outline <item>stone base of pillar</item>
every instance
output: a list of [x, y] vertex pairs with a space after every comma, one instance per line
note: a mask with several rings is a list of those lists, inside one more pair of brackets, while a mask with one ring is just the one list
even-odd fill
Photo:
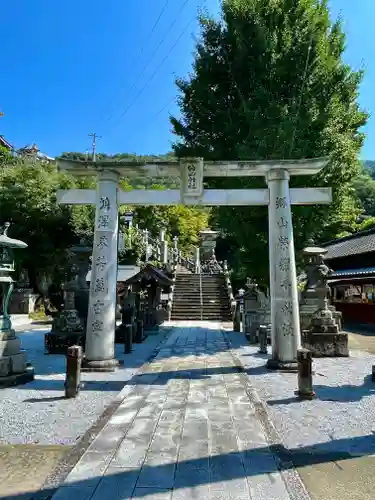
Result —
[[81, 371], [84, 372], [113, 372], [120, 366], [124, 365], [124, 360], [117, 360], [116, 358], [105, 360], [88, 360], [84, 358], [82, 362], [82, 366]]
[[293, 372], [298, 372], [298, 364], [297, 360], [295, 361], [286, 362], [274, 359], [269, 359], [266, 364], [267, 369], [271, 370], [275, 370]]
[[27, 360], [27, 354], [25, 350], [21, 348], [21, 343], [20, 338], [16, 336], [15, 332], [11, 327], [11, 323], [9, 317], [0, 316], [0, 388], [4, 388], [17, 385], [24, 384], [30, 382], [34, 379], [34, 369], [31, 364]]
[[0, 376], [0, 388], [5, 388], [14, 386], [18, 385], [22, 385], [34, 381], [34, 368], [30, 365], [26, 367], [25, 371], [21, 373], [11, 374], [7, 376]]

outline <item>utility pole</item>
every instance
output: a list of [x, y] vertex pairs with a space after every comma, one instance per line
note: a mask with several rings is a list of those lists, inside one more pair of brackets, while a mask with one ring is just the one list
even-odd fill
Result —
[[102, 137], [100, 136], [99, 136], [95, 133], [91, 133], [87, 135], [93, 138], [92, 143], [92, 159], [95, 163], [96, 159], [96, 141]]

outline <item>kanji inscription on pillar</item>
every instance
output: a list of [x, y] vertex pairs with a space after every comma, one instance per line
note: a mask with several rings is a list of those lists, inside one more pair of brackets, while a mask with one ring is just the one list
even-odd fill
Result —
[[278, 220], [277, 222], [277, 226], [281, 229], [282, 228], [288, 228], [288, 222], [285, 217], [281, 216]]
[[100, 271], [104, 271], [105, 269], [107, 264], [108, 264], [107, 260], [105, 256], [98, 256], [96, 260], [96, 266], [99, 272]]
[[111, 220], [109, 216], [109, 215], [104, 214], [106, 215], [99, 215], [98, 220], [97, 229], [108, 229], [110, 226]]
[[99, 237], [99, 241], [97, 245], [98, 248], [101, 249], [108, 248], [108, 237], [105, 235], [103, 235]]
[[289, 244], [289, 240], [288, 236], [284, 236], [280, 235], [278, 239], [278, 245], [281, 250], [283, 250], [287, 249]]
[[99, 208], [100, 210], [109, 211], [111, 207], [110, 201], [108, 197], [104, 196], [101, 196], [99, 202]]
[[103, 331], [103, 321], [102, 321], [95, 319], [92, 323], [92, 330], [94, 333], [98, 333], [102, 331]]
[[288, 257], [281, 257], [278, 264], [280, 271], [287, 272], [289, 271], [290, 267], [290, 258]]
[[94, 303], [93, 308], [93, 310], [95, 315], [99, 315], [102, 314], [103, 310], [105, 305], [103, 301], [98, 300]]
[[106, 288], [105, 281], [106, 280], [102, 277], [98, 278], [96, 278], [95, 283], [95, 289], [94, 287], [95, 292], [105, 292]]

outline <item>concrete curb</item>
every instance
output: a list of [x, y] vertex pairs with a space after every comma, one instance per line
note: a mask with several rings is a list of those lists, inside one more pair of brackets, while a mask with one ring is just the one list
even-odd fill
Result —
[[254, 406], [257, 416], [263, 427], [267, 441], [276, 461], [277, 465], [285, 484], [289, 494], [293, 500], [312, 500], [310, 495], [306, 489], [304, 484], [294, 465], [290, 451], [282, 444], [282, 440], [274, 425], [268, 409], [267, 403], [261, 399], [258, 393], [251, 384], [246, 370], [241, 361], [234, 351], [230, 340], [226, 334], [226, 330], [222, 329], [222, 332], [235, 365], [241, 375], [241, 381], [244, 387], [246, 393], [249, 399]]

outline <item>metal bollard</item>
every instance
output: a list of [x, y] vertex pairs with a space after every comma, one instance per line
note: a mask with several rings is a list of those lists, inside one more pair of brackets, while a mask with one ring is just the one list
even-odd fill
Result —
[[312, 353], [310, 350], [303, 348], [297, 350], [298, 372], [298, 391], [296, 391], [296, 395], [302, 399], [313, 399], [315, 396], [315, 392], [313, 391], [312, 376]]
[[141, 320], [137, 320], [136, 325], [137, 327], [135, 343], [142, 343], [143, 339], [143, 320], [139, 319]]
[[268, 340], [268, 331], [267, 326], [263, 325], [259, 325], [259, 340], [260, 346], [259, 353], [263, 354], [267, 354]]
[[126, 354], [131, 353], [132, 349], [133, 326], [134, 325], [129, 324], [125, 326], [124, 346], [124, 353]]
[[65, 398], [75, 398], [79, 393], [81, 385], [80, 383], [81, 379], [81, 369], [83, 354], [82, 347], [77, 345], [68, 347], [67, 351], [66, 362], [66, 370], [65, 391]]

